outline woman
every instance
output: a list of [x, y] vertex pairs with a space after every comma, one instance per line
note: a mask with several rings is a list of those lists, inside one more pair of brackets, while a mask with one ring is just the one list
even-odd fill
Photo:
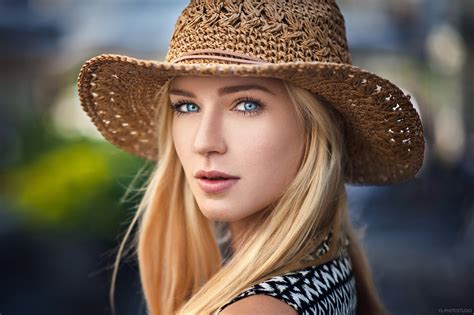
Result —
[[82, 105], [104, 137], [118, 147], [157, 163], [145, 187], [145, 193], [118, 253], [113, 280], [124, 245], [136, 222], [140, 223], [135, 240], [143, 290], [149, 314], [382, 314], [386, 312], [377, 294], [366, 257], [348, 217], [345, 183], [382, 185], [401, 182], [413, 177], [421, 166], [424, 151], [423, 130], [418, 114], [401, 90], [385, 79], [352, 65], [345, 35], [344, 20], [335, 1], [198, 1], [190, 2], [177, 21], [165, 62], [146, 61], [118, 55], [100, 55], [85, 63], [79, 77], [79, 93]]

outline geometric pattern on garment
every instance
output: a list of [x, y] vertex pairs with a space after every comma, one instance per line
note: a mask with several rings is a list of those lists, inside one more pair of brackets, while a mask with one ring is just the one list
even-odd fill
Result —
[[352, 270], [351, 260], [346, 249], [343, 249], [338, 257], [323, 264], [309, 267], [273, 277], [249, 288], [238, 295], [219, 309], [215, 314], [229, 305], [247, 296], [258, 294], [263, 294], [275, 297], [283, 301], [295, 309], [298, 314], [310, 315], [341, 315], [356, 314], [356, 308], [357, 304], [355, 280]]

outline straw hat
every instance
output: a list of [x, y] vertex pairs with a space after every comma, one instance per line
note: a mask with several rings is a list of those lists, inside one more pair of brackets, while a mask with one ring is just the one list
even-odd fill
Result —
[[424, 150], [423, 130], [419, 115], [406, 95], [393, 83], [370, 72], [352, 65], [345, 33], [344, 18], [334, 0], [302, 0], [298, 1], [266, 0], [255, 1], [247, 0], [234, 1], [226, 0], [192, 0], [177, 20], [165, 61], [142, 60], [126, 56], [107, 54], [97, 56], [87, 61], [81, 69], [78, 80], [79, 95], [82, 106], [104, 137], [119, 148], [148, 160], [156, 160], [157, 150], [156, 123], [156, 108], [164, 105], [157, 103], [160, 87], [173, 77], [183, 75], [244, 76], [271, 77], [288, 80], [315, 93], [337, 109], [343, 118], [345, 142], [349, 159], [345, 171], [346, 183], [379, 185], [401, 182], [413, 177], [422, 165]]

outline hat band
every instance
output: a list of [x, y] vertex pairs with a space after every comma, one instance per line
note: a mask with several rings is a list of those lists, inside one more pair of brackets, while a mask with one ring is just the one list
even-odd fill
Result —
[[252, 56], [227, 50], [215, 49], [201, 49], [188, 52], [181, 55], [177, 58], [171, 61], [171, 63], [176, 63], [183, 60], [194, 59], [213, 59], [227, 61], [242, 63], [250, 64], [254, 64], [269, 63], [269, 62]]

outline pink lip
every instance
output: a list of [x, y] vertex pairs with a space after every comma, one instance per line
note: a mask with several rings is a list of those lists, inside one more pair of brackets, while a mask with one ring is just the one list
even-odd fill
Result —
[[203, 170], [199, 170], [195, 175], [196, 178], [200, 178], [204, 177], [211, 178], [219, 177], [228, 178], [238, 179], [239, 177], [227, 174], [227, 173], [222, 172], [215, 170], [207, 171]]
[[220, 180], [212, 180], [203, 178], [199, 178], [198, 183], [202, 190], [208, 193], [219, 193], [224, 191], [232, 187], [239, 179], [237, 178], [226, 179]]

